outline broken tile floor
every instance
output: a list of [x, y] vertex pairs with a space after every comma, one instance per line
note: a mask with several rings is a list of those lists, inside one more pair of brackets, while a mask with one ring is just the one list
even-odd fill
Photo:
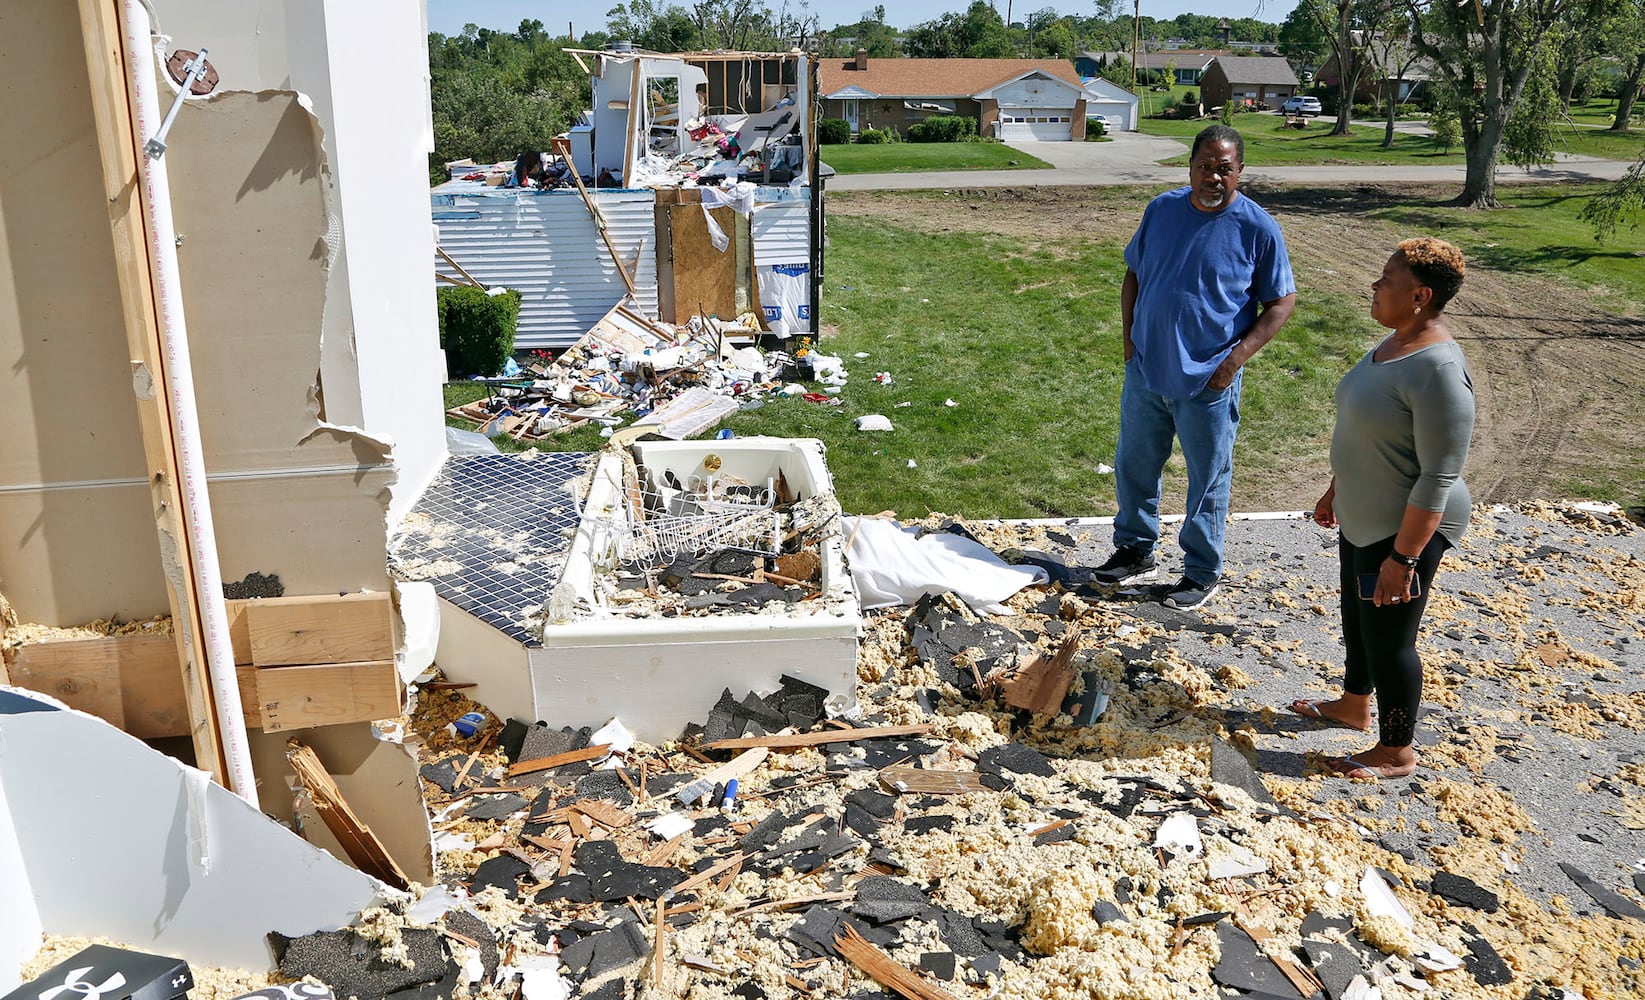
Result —
[[[1303, 520], [1239, 521], [1228, 530], [1229, 577], [1222, 593], [1199, 612], [1165, 610], [1146, 594], [1094, 591], [1082, 579], [1107, 554], [1106, 527], [965, 524], [996, 552], [1045, 558], [1061, 581], [1017, 594], [1010, 614], [979, 619], [945, 599], [872, 614], [859, 663], [865, 726], [929, 726], [927, 731], [772, 751], [742, 773], [732, 808], [681, 805], [678, 789], [731, 758], [734, 752], [636, 745], [613, 771], [583, 761], [535, 771], [523, 765], [588, 744], [589, 733], [514, 725], [462, 742], [440, 728], [471, 705], [457, 692], [425, 692], [419, 713], [446, 882], [410, 912], [369, 915], [369, 946], [338, 937], [286, 951], [332, 961], [331, 984], [396, 997], [451, 995], [454, 982], [487, 981], [492, 995], [601, 997], [1268, 997], [1419, 996], [1632, 996], [1645, 992], [1645, 699], [1636, 650], [1645, 639], [1645, 531], [1611, 516], [1544, 504], [1478, 512], [1468, 541], [1443, 565], [1420, 644], [1428, 671], [1416, 775], [1380, 783], [1325, 777], [1324, 761], [1375, 741], [1276, 710], [1297, 696], [1331, 696], [1340, 680], [1334, 536]], [[1019, 640], [1046, 649], [1077, 628], [1086, 671], [1112, 695], [1096, 723], [1028, 718], [976, 697], [974, 678], [1011, 657]], [[735, 691], [702, 716], [714, 735], [771, 732], [816, 696], [775, 703]], [[647, 828], [667, 813], [686, 825], [669, 840]], [[962, 773], [934, 783], [890, 767]], [[401, 937], [423, 922], [441, 932]], [[321, 971], [292, 959], [286, 972]]]

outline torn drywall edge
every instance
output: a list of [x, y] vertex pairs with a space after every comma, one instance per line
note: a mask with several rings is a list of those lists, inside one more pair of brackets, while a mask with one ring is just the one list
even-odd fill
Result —
[[[27, 690], [0, 688], [0, 779], [19, 854], [30, 875], [31, 895], [44, 933], [111, 938], [138, 949], [162, 951], [201, 965], [262, 969], [274, 965], [265, 936], [270, 930], [292, 935], [342, 927], [390, 894], [387, 887], [309, 844], [218, 785], [190, 788], [192, 770], [100, 720]], [[209, 871], [194, 852], [202, 847], [209, 851]], [[65, 802], [64, 788], [74, 789], [73, 802]]]
[[441, 607], [436, 590], [432, 583], [395, 581], [396, 608], [400, 615], [403, 640], [398, 656], [398, 668], [402, 683], [409, 684], [436, 662], [441, 628]]
[[[27, 870], [10, 816], [4, 781], [0, 781], [0, 888], [0, 950], [0, 996], [21, 985], [20, 969], [31, 959], [41, 942], [43, 931]], [[0, 758], [6, 754], [4, 743], [0, 741]]]

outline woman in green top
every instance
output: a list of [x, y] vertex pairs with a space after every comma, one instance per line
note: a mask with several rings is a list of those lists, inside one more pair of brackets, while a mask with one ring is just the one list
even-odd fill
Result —
[[1378, 707], [1380, 738], [1376, 747], [1332, 763], [1333, 771], [1350, 778], [1393, 778], [1415, 770], [1414, 742], [1423, 671], [1414, 643], [1431, 584], [1444, 550], [1458, 543], [1469, 521], [1471, 501], [1461, 475], [1474, 422], [1474, 397], [1466, 361], [1446, 325], [1442, 310], [1462, 284], [1465, 266], [1458, 248], [1434, 238], [1403, 241], [1372, 286], [1371, 315], [1393, 332], [1343, 377], [1336, 391], [1337, 419], [1331, 447], [1332, 482], [1313, 512], [1317, 524], [1339, 528], [1346, 671], [1342, 696], [1331, 700], [1296, 700], [1290, 707], [1297, 714], [1369, 730], [1373, 693]]

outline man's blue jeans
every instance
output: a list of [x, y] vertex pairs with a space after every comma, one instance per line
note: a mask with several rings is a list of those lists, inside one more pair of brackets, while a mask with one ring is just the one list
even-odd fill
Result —
[[1224, 391], [1206, 390], [1188, 400], [1171, 399], [1146, 390], [1132, 364], [1128, 362], [1120, 407], [1120, 430], [1115, 460], [1118, 510], [1114, 525], [1114, 544], [1152, 551], [1159, 540], [1159, 512], [1163, 469], [1171, 453], [1173, 438], [1180, 440], [1188, 471], [1186, 518], [1178, 535], [1184, 554], [1184, 575], [1204, 585], [1218, 580], [1222, 570], [1222, 549], [1228, 510], [1243, 370]]

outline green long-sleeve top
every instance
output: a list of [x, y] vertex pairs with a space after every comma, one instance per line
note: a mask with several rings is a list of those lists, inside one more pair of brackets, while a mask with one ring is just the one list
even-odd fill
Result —
[[1463, 353], [1455, 341], [1442, 341], [1389, 361], [1377, 362], [1370, 351], [1341, 379], [1335, 393], [1337, 419], [1329, 457], [1336, 480], [1334, 511], [1344, 538], [1360, 547], [1398, 534], [1407, 505], [1442, 514], [1438, 531], [1455, 546], [1469, 523], [1471, 499], [1461, 475], [1468, 451], [1475, 413], [1473, 389]]

